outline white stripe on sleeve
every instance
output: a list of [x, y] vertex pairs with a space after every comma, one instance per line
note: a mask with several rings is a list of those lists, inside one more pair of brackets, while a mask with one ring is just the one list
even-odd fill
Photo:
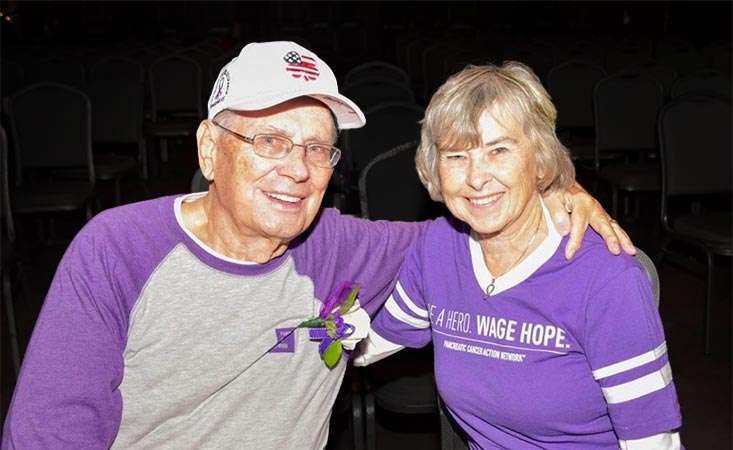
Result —
[[594, 379], [598, 380], [604, 378], [626, 371], [630, 370], [653, 361], [665, 354], [667, 351], [666, 340], [656, 348], [650, 351], [622, 361], [597, 369], [592, 372]]
[[426, 320], [419, 319], [412, 316], [403, 311], [392, 296], [390, 296], [385, 304], [385, 309], [389, 312], [391, 316], [398, 320], [415, 328], [424, 329], [428, 328], [430, 326], [430, 322]]
[[639, 439], [629, 440], [619, 440], [619, 445], [621, 450], [681, 450], [681, 441], [678, 432], [666, 432], [655, 435]]
[[614, 404], [621, 403], [632, 400], [662, 389], [668, 385], [672, 380], [671, 368], [668, 362], [660, 369], [649, 374], [628, 382], [614, 386], [602, 388], [603, 394], [608, 404]]
[[396, 285], [396, 289], [400, 297], [408, 308], [414, 313], [418, 316], [424, 319], [428, 319], [428, 311], [416, 305], [412, 299], [407, 295], [402, 286], [398, 281]]

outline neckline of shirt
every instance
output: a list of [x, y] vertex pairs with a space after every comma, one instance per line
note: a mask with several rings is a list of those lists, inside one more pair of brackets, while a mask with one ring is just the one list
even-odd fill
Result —
[[[550, 216], [549, 211], [540, 197], [543, 216], [548, 232], [544, 240], [519, 263], [504, 274], [494, 279], [494, 288], [490, 296], [490, 298], [513, 287], [526, 280], [554, 255], [561, 242], [562, 238], [555, 228]], [[494, 278], [485, 263], [479, 241], [474, 232], [470, 231], [468, 238], [471, 262], [475, 277], [481, 289], [484, 294]]]
[[229, 257], [218, 252], [202, 241], [184, 225], [182, 215], [182, 204], [185, 202], [190, 202], [202, 197], [207, 194], [204, 192], [187, 194], [176, 198], [174, 205], [174, 210], [176, 221], [181, 229], [199, 246], [208, 253], [217, 258], [234, 264], [251, 265], [257, 264], [256, 262], [236, 259]]
[[254, 275], [263, 274], [271, 271], [280, 266], [285, 261], [290, 249], [286, 249], [285, 253], [267, 262], [262, 264], [250, 261], [240, 260], [226, 256], [215, 250], [195, 236], [191, 231], [184, 226], [182, 215], [182, 204], [185, 202], [193, 201], [206, 195], [206, 192], [200, 192], [180, 195], [174, 198], [172, 211], [171, 215], [175, 226], [179, 231], [188, 249], [206, 264], [218, 270], [236, 274], [243, 274]]

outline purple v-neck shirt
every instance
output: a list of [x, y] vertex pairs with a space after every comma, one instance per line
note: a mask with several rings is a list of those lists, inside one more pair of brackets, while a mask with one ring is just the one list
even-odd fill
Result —
[[568, 262], [562, 253], [566, 242], [549, 225], [550, 234], [521, 264], [496, 279], [492, 295], [485, 294], [493, 278], [485, 265], [478, 242], [472, 238], [466, 225], [441, 218], [431, 224], [409, 253], [401, 270], [396, 289], [372, 324], [373, 332], [394, 343], [410, 347], [421, 347], [432, 341], [434, 347], [436, 383], [451, 414], [467, 434], [472, 449], [536, 449], [569, 450], [619, 449], [619, 440], [637, 439], [673, 430], [682, 423], [668, 359], [664, 334], [646, 273], [634, 257], [610, 255], [600, 237], [589, 230], [576, 256]]

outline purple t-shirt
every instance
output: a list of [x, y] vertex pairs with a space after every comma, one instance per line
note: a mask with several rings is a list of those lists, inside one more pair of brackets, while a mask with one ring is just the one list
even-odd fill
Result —
[[[242, 448], [322, 448], [327, 440], [330, 411], [344, 373], [345, 361], [329, 371], [320, 359], [317, 342], [309, 340], [307, 331], [300, 329], [268, 353], [279, 338], [306, 318], [316, 316], [329, 293], [345, 280], [361, 284], [360, 303], [372, 315], [390, 293], [405, 252], [423, 226], [418, 224], [373, 222], [341, 215], [335, 210], [323, 210], [310, 229], [290, 245], [286, 253], [264, 264], [244, 264], [216, 254], [183, 229], [178, 214], [181, 198], [167, 197], [107, 210], [91, 220], [70, 244], [57, 270], [28, 347], [4, 429], [2, 449], [196, 448], [201, 449]], [[243, 375], [242, 370], [256, 361]]]
[[432, 223], [407, 255], [394, 292], [373, 323], [372, 331], [392, 342], [409, 347], [421, 347], [432, 341], [434, 347], [436, 384], [449, 412], [468, 435], [471, 449], [548, 449], [565, 450], [618, 449], [620, 440], [640, 439], [680, 427], [681, 417], [666, 351], [665, 338], [648, 279], [641, 265], [631, 255], [611, 256], [600, 237], [589, 230], [575, 258], [567, 262], [562, 251], [566, 242], [551, 228], [548, 237], [521, 263], [497, 279], [491, 296], [486, 294], [491, 279], [478, 244], [464, 224], [443, 218]]

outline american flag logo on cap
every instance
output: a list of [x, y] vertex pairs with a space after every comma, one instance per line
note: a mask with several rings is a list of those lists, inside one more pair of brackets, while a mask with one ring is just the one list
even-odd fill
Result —
[[287, 63], [286, 70], [293, 78], [302, 78], [307, 81], [309, 81], [317, 79], [320, 73], [316, 65], [315, 59], [309, 56], [301, 55], [295, 51], [289, 51], [283, 58], [286, 63]]

